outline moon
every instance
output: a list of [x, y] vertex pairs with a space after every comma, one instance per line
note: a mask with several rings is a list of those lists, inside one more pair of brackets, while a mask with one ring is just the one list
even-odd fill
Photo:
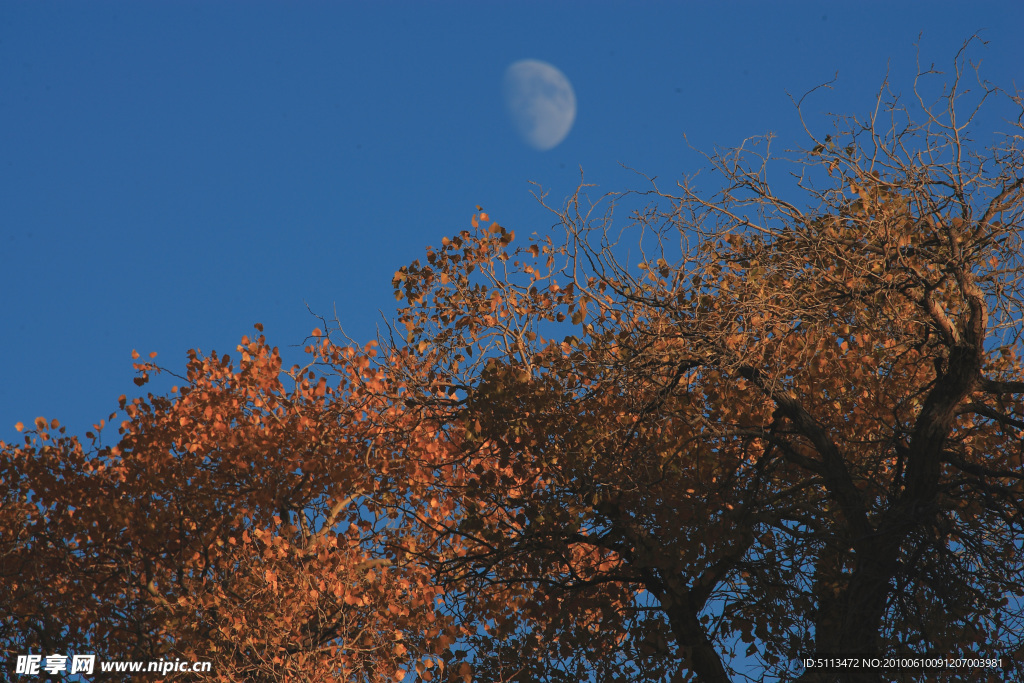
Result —
[[503, 84], [503, 93], [507, 109], [513, 124], [524, 142], [538, 150], [549, 150], [563, 141], [573, 126], [576, 114], [576, 98], [568, 78], [558, 69], [550, 64], [537, 60], [528, 59], [515, 62], [506, 69]]

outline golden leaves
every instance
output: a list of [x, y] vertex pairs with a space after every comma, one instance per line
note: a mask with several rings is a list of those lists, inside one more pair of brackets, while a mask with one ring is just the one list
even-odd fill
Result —
[[[71, 544], [89, 544], [97, 564], [82, 563], [81, 572], [65, 565], [60, 572], [63, 594], [48, 593], [47, 602], [71, 616], [85, 611], [90, 625], [117, 624], [116, 612], [140, 594], [156, 610], [144, 636], [150, 646], [173, 642], [179, 656], [194, 651], [232, 653], [249, 668], [233, 672], [229, 663], [221, 674], [243, 680], [262, 670], [267, 677], [288, 677], [287, 671], [326, 678], [341, 667], [394, 668], [421, 653], [413, 638], [393, 648], [402, 629], [413, 635], [432, 628], [439, 637], [449, 632], [447, 622], [435, 614], [437, 592], [428, 573], [414, 567], [389, 569], [373, 536], [356, 531], [367, 508], [355, 501], [341, 506], [329, 522], [313, 513], [311, 504], [326, 491], [366, 491], [365, 498], [385, 494], [372, 473], [391, 472], [398, 479], [407, 463], [394, 448], [366, 449], [367, 442], [382, 445], [379, 423], [401, 418], [377, 394], [384, 379], [371, 363], [373, 344], [361, 350], [335, 348], [324, 334], [312, 335], [321, 340], [313, 352], [334, 366], [339, 389], [309, 370], [282, 376], [279, 354], [262, 338], [241, 340], [242, 366], [236, 369], [226, 357], [190, 355], [187, 385], [168, 396], [118, 401], [127, 414], [119, 444], [97, 452], [102, 462], [74, 467], [75, 442], [63, 441], [37, 464], [67, 458], [69, 469], [60, 481], [48, 476], [33, 478], [39, 504], [31, 514], [44, 514], [48, 500], [77, 505], [69, 514], [44, 525]], [[38, 592], [54, 581], [54, 565], [35, 549], [36, 567], [24, 580]], [[339, 624], [323, 620], [329, 613], [367, 630], [369, 641], [356, 643], [330, 633]], [[124, 647], [124, 629], [101, 637], [112, 648]], [[315, 634], [326, 633], [334, 654], [327, 657]], [[37, 430], [59, 429], [57, 420], [36, 419]], [[287, 651], [288, 656], [263, 657], [265, 653]], [[283, 507], [291, 510], [287, 520], [277, 514]], [[328, 462], [321, 453], [343, 454]], [[294, 380], [294, 388], [287, 389], [281, 378]], [[334, 411], [334, 419], [324, 420], [325, 411]]]

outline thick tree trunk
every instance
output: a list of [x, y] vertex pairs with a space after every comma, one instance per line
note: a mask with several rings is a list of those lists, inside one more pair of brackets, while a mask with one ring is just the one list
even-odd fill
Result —
[[676, 604], [671, 602], [665, 607], [673, 633], [678, 644], [688, 651], [688, 662], [692, 671], [696, 673], [700, 683], [732, 683], [725, 669], [720, 657], [699, 621], [698, 615], [688, 604]]
[[[931, 507], [938, 489], [941, 450], [952, 425], [956, 408], [971, 391], [980, 377], [980, 354], [975, 348], [962, 346], [952, 349], [947, 373], [941, 377], [928, 396], [916, 423], [910, 445], [903, 492], [896, 502], [882, 517], [872, 538], [853, 540], [856, 566], [841, 592], [833, 599], [826, 590], [818, 590], [819, 611], [816, 627], [816, 642], [819, 653], [839, 656], [880, 657], [880, 629], [898, 565], [900, 551], [910, 531], [923, 522], [919, 511]], [[843, 683], [873, 683], [883, 680], [881, 671], [859, 668], [819, 675], [825, 672], [809, 672], [800, 679], [812, 681], [832, 680]], [[830, 566], [837, 558], [825, 558], [820, 570], [827, 581], [840, 580], [839, 567]]]

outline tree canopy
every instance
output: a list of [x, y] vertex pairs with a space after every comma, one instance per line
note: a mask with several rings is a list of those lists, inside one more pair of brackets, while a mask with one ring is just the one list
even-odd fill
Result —
[[[812, 656], [1001, 658], [999, 667], [928, 668], [928, 680], [987, 680], [1024, 667], [1024, 367], [1022, 363], [1024, 188], [1021, 117], [990, 143], [977, 143], [979, 106], [1000, 97], [1024, 117], [1024, 100], [973, 78], [961, 53], [942, 96], [930, 104], [917, 86], [910, 107], [883, 89], [870, 118], [840, 117], [802, 153], [774, 156], [769, 136], [705, 158], [722, 184], [709, 194], [695, 178], [589, 202], [585, 185], [554, 211], [555, 228], [524, 241], [479, 208], [470, 224], [393, 277], [399, 315], [375, 345], [356, 346], [325, 322], [308, 340], [309, 365], [287, 369], [261, 332], [238, 345], [239, 358], [191, 353], [183, 383], [168, 395], [120, 401], [126, 414], [114, 446], [102, 445], [100, 429], [79, 440], [41, 417], [20, 444], [0, 444], [0, 640], [9, 657], [28, 650], [85, 651], [116, 658], [205, 657], [221, 680], [686, 681], [788, 680], [835, 681], [921, 680], [919, 667], [804, 669], [799, 660]], [[137, 360], [141, 385], [161, 367]]]

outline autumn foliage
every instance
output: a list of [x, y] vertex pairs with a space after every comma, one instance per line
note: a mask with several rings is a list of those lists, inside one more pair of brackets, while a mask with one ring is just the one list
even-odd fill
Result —
[[[220, 680], [733, 681], [741, 676], [808, 681], [921, 681], [914, 668], [804, 671], [798, 659], [816, 655], [1000, 657], [1002, 670], [967, 668], [930, 671], [928, 680], [993, 680], [1022, 670], [1024, 621], [1024, 369], [1020, 337], [1024, 297], [1024, 159], [1020, 124], [987, 150], [971, 143], [970, 121], [957, 118], [962, 61], [949, 90], [914, 123], [901, 123], [899, 101], [879, 100], [892, 125], [846, 118], [798, 159], [793, 199], [783, 199], [766, 180], [777, 166], [765, 139], [707, 160], [725, 189], [707, 196], [690, 182], [587, 202], [585, 185], [555, 212], [557, 230], [525, 241], [484, 213], [393, 277], [399, 314], [375, 346], [354, 347], [324, 325], [308, 339], [309, 366], [287, 369], [262, 335], [241, 342], [238, 359], [192, 353], [181, 386], [168, 395], [121, 401], [126, 416], [113, 447], [88, 433], [86, 444], [41, 419], [20, 444], [3, 444], [0, 491], [0, 638], [8, 652], [80, 649], [121, 658], [210, 658]], [[137, 361], [141, 382], [161, 368]], [[1004, 95], [982, 84], [982, 98]]]
[[[120, 401], [128, 419], [122, 422], [116, 447], [100, 447], [93, 433], [91, 449], [40, 420], [22, 447], [5, 446], [3, 466], [3, 637], [9, 652], [97, 652], [108, 657], [152, 660], [170, 656], [213, 661], [222, 680], [401, 680], [405, 667], [430, 665], [454, 638], [451, 622], [437, 611], [439, 591], [426, 568], [408, 563], [392, 549], [409, 535], [386, 512], [397, 497], [407, 496], [426, 475], [414, 471], [382, 424], [396, 430], [404, 419], [391, 420], [394, 408], [374, 396], [380, 374], [368, 366], [373, 352], [332, 349], [333, 385], [303, 367], [282, 372], [280, 356], [260, 336], [242, 341], [238, 366], [226, 356], [190, 357], [184, 384], [169, 396]], [[152, 363], [136, 363], [143, 379], [156, 370]], [[413, 427], [403, 439], [427, 438]]]

